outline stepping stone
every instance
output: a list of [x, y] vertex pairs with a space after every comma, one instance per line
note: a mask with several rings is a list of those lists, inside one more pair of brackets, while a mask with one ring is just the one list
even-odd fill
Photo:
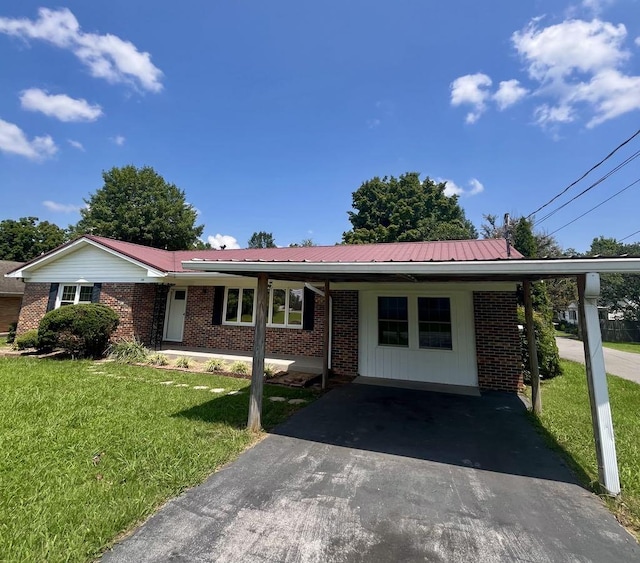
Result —
[[208, 386], [194, 386], [193, 389], [197, 390], [201, 390], [208, 389]]
[[221, 393], [225, 391], [225, 389], [223, 388], [214, 388], [209, 390], [211, 391], [209, 392], [214, 393]]
[[189, 387], [189, 385], [184, 383], [179, 383], [181, 384], [176, 384], [175, 387]]
[[287, 402], [290, 404], [295, 405], [299, 404], [303, 404], [307, 402], [305, 399], [291, 399]]
[[160, 382], [160, 384], [165, 385], [172, 385], [173, 383], [173, 381], [162, 381], [164, 382]]
[[229, 395], [237, 395], [241, 393], [238, 391], [230, 391], [230, 392], [226, 394]]
[[283, 397], [275, 396], [271, 397], [268, 399], [273, 402], [283, 402], [287, 400]]

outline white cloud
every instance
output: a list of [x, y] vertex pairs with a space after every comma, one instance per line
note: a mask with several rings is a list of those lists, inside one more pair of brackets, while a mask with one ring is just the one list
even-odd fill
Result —
[[475, 178], [471, 178], [468, 183], [469, 189], [465, 189], [449, 179], [438, 179], [437, 181], [446, 183], [444, 194], [445, 196], [450, 197], [455, 195], [460, 196], [473, 196], [481, 193], [485, 190], [483, 184]]
[[381, 125], [381, 120], [376, 118], [372, 119], [368, 119], [366, 122], [368, 129], [372, 129], [376, 128]]
[[480, 181], [475, 178], [472, 178], [468, 183], [471, 187], [471, 188], [467, 193], [471, 196], [479, 194], [483, 192], [484, 190], [484, 186]]
[[595, 19], [590, 22], [579, 20], [568, 20], [561, 23], [540, 29], [536, 22], [531, 22], [525, 29], [515, 32], [512, 36], [512, 42], [517, 51], [527, 64], [530, 77], [544, 84], [561, 83], [575, 73], [593, 73], [603, 69], [615, 67], [629, 58], [630, 54], [622, 48], [626, 35], [626, 27], [622, 24], [617, 25]]
[[497, 105], [499, 110], [503, 110], [513, 105], [526, 96], [529, 91], [521, 85], [519, 81], [515, 79], [504, 81], [499, 82], [499, 88], [493, 96], [493, 98]]
[[42, 202], [45, 207], [51, 211], [56, 212], [66, 213], [77, 212], [80, 210], [80, 206], [75, 205], [71, 204], [64, 204], [55, 202], [53, 201], [47, 200]]
[[455, 106], [464, 105], [471, 105], [473, 110], [468, 113], [466, 117], [466, 122], [472, 124], [476, 122], [486, 108], [486, 101], [490, 98], [490, 93], [488, 89], [492, 84], [491, 78], [485, 74], [481, 73], [477, 73], [459, 77], [452, 82], [450, 86], [451, 92], [451, 105]]
[[582, 0], [582, 7], [588, 10], [592, 13], [596, 15], [600, 14], [607, 6], [613, 3], [613, 0]]
[[635, 41], [634, 41], [637, 46], [640, 46], [640, 36], [636, 38]]
[[84, 146], [78, 141], [70, 139], [69, 139], [66, 141], [70, 144], [69, 145], [79, 150], [84, 152], [85, 150]]
[[115, 137], [110, 137], [109, 139], [115, 144], [119, 146], [123, 146], [126, 141], [126, 139], [124, 136], [120, 135], [116, 135]]
[[139, 51], [134, 44], [111, 34], [86, 33], [81, 30], [78, 20], [68, 8], [55, 9], [39, 8], [38, 18], [34, 20], [23, 18], [0, 18], [0, 32], [27, 40], [31, 39], [44, 41], [63, 49], [70, 50], [87, 67], [93, 76], [104, 79], [112, 83], [130, 83], [152, 92], [159, 92], [162, 88], [162, 71], [153, 64], [149, 53]]
[[234, 236], [217, 234], [214, 236], [208, 236], [207, 239], [212, 248], [220, 250], [224, 245], [226, 249], [239, 249], [240, 247], [236, 238], [232, 237]]
[[64, 122], [78, 122], [85, 121], [89, 122], [94, 121], [103, 115], [102, 108], [98, 105], [93, 105], [83, 99], [74, 99], [64, 94], [52, 95], [43, 90], [36, 88], [32, 88], [23, 91], [20, 97], [21, 107], [26, 110], [40, 112], [50, 117], [54, 117]]
[[34, 160], [43, 160], [54, 155], [58, 149], [52, 138], [48, 135], [35, 137], [30, 141], [22, 130], [16, 125], [0, 119], [0, 151], [19, 155]]

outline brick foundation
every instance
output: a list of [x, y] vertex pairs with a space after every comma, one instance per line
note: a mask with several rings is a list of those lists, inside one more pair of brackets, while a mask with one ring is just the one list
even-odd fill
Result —
[[333, 291], [332, 296], [333, 311], [332, 322], [332, 371], [339, 375], [356, 376], [358, 372], [358, 328], [359, 324], [358, 291]]
[[523, 387], [521, 346], [518, 331], [516, 292], [473, 292], [478, 378], [480, 390], [493, 390], [513, 392], [519, 392]]
[[17, 328], [17, 335], [22, 334], [30, 330], [37, 329], [40, 321], [46, 312], [50, 286], [50, 283], [25, 283], [25, 290], [22, 301]]

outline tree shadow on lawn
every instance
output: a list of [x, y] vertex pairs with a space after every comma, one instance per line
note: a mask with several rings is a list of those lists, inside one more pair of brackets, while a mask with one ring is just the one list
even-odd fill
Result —
[[[221, 423], [240, 430], [247, 428], [249, 404], [249, 387], [240, 394], [218, 396], [195, 406], [173, 414], [172, 417], [181, 417], [208, 423]], [[282, 393], [282, 387], [267, 391], [266, 386], [262, 412], [262, 426], [267, 431], [272, 429], [300, 409], [302, 405], [292, 405], [285, 402], [272, 402], [268, 400], [270, 396], [280, 395], [289, 398], [298, 398], [297, 395], [289, 397], [290, 393]]]

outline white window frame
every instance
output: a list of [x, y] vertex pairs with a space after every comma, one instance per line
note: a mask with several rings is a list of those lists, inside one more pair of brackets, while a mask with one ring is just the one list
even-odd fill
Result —
[[[289, 286], [282, 286], [278, 287], [271, 287], [269, 291], [267, 327], [278, 328], [301, 329], [303, 328], [304, 320], [304, 286], [297, 287]], [[272, 306], [274, 290], [281, 290], [285, 291], [285, 323], [281, 324], [274, 324], [272, 319], [273, 313], [273, 308]], [[290, 305], [290, 290], [302, 290], [302, 307], [300, 311], [300, 324], [293, 324], [289, 323]]]
[[[256, 308], [257, 292], [256, 288], [250, 287], [232, 287], [230, 286], [225, 288], [224, 302], [222, 324], [224, 325], [237, 326], [254, 326], [255, 322]], [[228, 294], [230, 290], [238, 290], [238, 310], [236, 319], [240, 319], [242, 315], [242, 295], [244, 291], [249, 290], [253, 291], [254, 296], [252, 310], [252, 318], [251, 322], [243, 322], [239, 320], [233, 321], [228, 321], [227, 316]]]
[[88, 301], [80, 301], [81, 289], [83, 287], [88, 287], [93, 289], [94, 284], [61, 283], [60, 283], [57, 294], [56, 298], [55, 309], [60, 308], [62, 305], [63, 301], [62, 299], [65, 287], [75, 287], [75, 293], [74, 298], [72, 303], [68, 300], [63, 300], [68, 304], [81, 304], [92, 303], [91, 299]]
[[[269, 328], [303, 329], [304, 321], [304, 310], [305, 306], [304, 299], [304, 286], [279, 284], [269, 288], [267, 324]], [[254, 287], [225, 286], [224, 301], [222, 315], [222, 324], [229, 326], [255, 326], [257, 298], [257, 289]], [[252, 314], [252, 318], [251, 322], [233, 321], [227, 320], [228, 294], [230, 290], [237, 290], [239, 293], [239, 303], [237, 320], [241, 317], [242, 292], [248, 290], [252, 290], [254, 294]], [[272, 312], [273, 294], [274, 290], [285, 290], [285, 324], [274, 324], [272, 321]], [[289, 321], [290, 305], [290, 290], [302, 290], [302, 307], [301, 311], [300, 324], [291, 324]]]

